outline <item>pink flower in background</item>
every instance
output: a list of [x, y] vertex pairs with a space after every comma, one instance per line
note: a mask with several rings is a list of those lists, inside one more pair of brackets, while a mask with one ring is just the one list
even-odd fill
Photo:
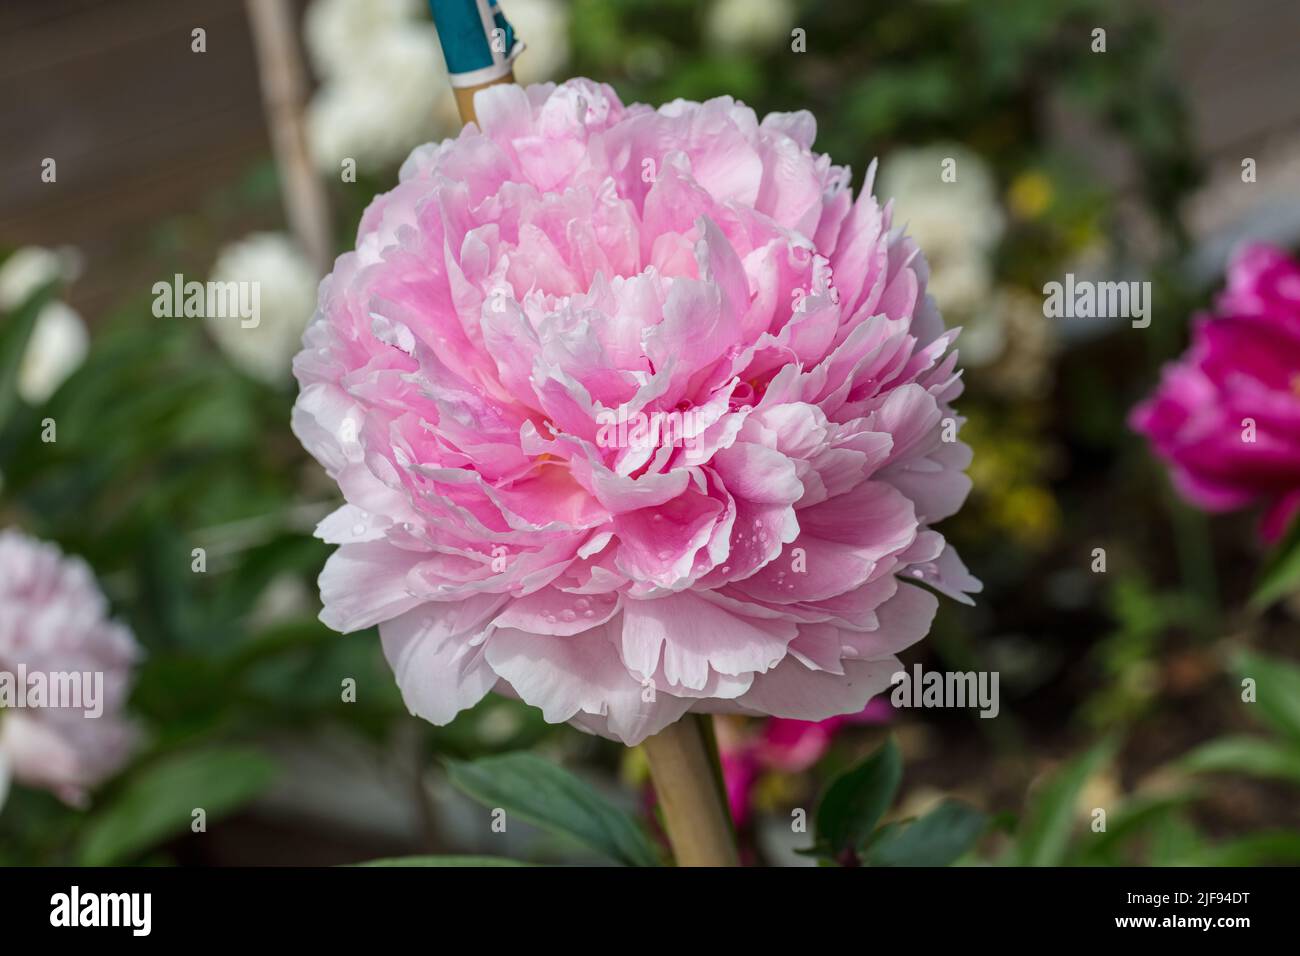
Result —
[[1300, 263], [1272, 246], [1254, 244], [1241, 249], [1229, 265], [1227, 289], [1219, 296], [1214, 314], [1196, 318], [1190, 350], [1178, 361], [1167, 366], [1156, 393], [1133, 410], [1130, 425], [1149, 439], [1155, 451], [1169, 464], [1174, 485], [1191, 501], [1211, 511], [1235, 509], [1260, 500], [1267, 505], [1261, 532], [1268, 541], [1279, 537], [1300, 505]]
[[[140, 651], [129, 629], [108, 619], [108, 606], [87, 565], [78, 558], [64, 556], [55, 545], [39, 542], [13, 530], [0, 531], [0, 670], [16, 683], [20, 674], [39, 674], [50, 687], [52, 674], [89, 674], [97, 694], [96, 701], [83, 696], [82, 707], [31, 706], [30, 700], [22, 707], [0, 705], [0, 777], [52, 791], [68, 803], [81, 803], [87, 790], [117, 770], [128, 759], [136, 734], [122, 712], [128, 695], [132, 668]], [[93, 675], [102, 675], [102, 683], [95, 682]]]
[[883, 725], [890, 721], [893, 711], [887, 697], [874, 697], [860, 713], [842, 715], [815, 722], [772, 717], [763, 721], [757, 733], [747, 736], [725, 731], [720, 724], [719, 753], [732, 818], [737, 826], [744, 826], [752, 818], [754, 792], [764, 774], [772, 772], [795, 774], [807, 771], [824, 757], [836, 737], [846, 728], [855, 725]]
[[347, 503], [318, 527], [318, 536], [339, 546], [320, 577], [324, 622], [345, 633], [376, 625], [411, 712], [442, 725], [495, 689], [540, 707], [544, 716], [633, 744], [692, 711], [758, 714], [813, 720], [860, 711], [898, 667], [895, 653], [926, 635], [938, 601], [916, 581], [964, 602], [979, 586], [932, 524], [956, 512], [967, 494], [969, 449], [956, 439], [957, 358], [926, 286], [926, 262], [865, 187], [854, 202], [849, 171], [811, 150], [816, 124], [806, 111], [763, 118], [731, 99], [625, 107], [609, 87], [578, 79], [559, 86], [493, 86], [477, 96], [480, 128], [412, 152], [396, 188], [373, 201], [361, 224], [356, 247], [322, 284], [318, 313], [294, 366], [302, 389], [292, 416], [295, 433], [338, 483]]

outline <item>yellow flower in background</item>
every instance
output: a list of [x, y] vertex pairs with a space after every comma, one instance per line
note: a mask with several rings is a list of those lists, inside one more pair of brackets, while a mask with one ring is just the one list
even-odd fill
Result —
[[1010, 488], [1002, 495], [998, 515], [1002, 526], [1028, 547], [1041, 547], [1047, 545], [1054, 536], [1059, 526], [1060, 513], [1054, 498], [1045, 488], [1033, 484]]
[[1051, 544], [1061, 525], [1060, 507], [1041, 477], [1050, 463], [1051, 454], [1044, 437], [1037, 434], [1031, 423], [1013, 420], [991, 420], [973, 410], [962, 432], [962, 438], [972, 446], [974, 457], [969, 472], [974, 487], [970, 507], [976, 518], [991, 525], [993, 530], [1011, 538], [1024, 547], [1039, 549]]
[[1035, 219], [1042, 215], [1049, 207], [1054, 197], [1054, 188], [1051, 179], [1045, 174], [1034, 169], [1016, 176], [1007, 191], [1007, 205], [1015, 216], [1022, 219]]

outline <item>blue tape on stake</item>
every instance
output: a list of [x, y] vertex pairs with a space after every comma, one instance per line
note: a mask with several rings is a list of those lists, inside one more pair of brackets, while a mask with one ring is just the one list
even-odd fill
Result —
[[513, 62], [524, 47], [494, 0], [429, 0], [430, 9], [440, 39], [452, 86], [457, 87], [477, 86], [505, 76], [511, 70]]

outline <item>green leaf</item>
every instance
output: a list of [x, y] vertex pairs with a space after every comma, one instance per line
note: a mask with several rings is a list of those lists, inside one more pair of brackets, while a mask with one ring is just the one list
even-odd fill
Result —
[[923, 817], [900, 829], [896, 829], [874, 842], [865, 856], [869, 865], [884, 866], [948, 866], [969, 850], [983, 833], [987, 820], [984, 814], [971, 806], [954, 800], [947, 800]]
[[257, 750], [232, 747], [175, 754], [136, 773], [107, 805], [90, 822], [79, 853], [81, 865], [96, 866], [116, 865], [130, 860], [167, 839], [189, 830], [195, 809], [203, 808], [209, 825], [216, 818], [227, 815], [253, 799], [271, 783], [277, 769], [272, 761]]
[[1090, 834], [1089, 838], [1067, 862], [1082, 865], [1124, 865], [1128, 862], [1120, 855], [1134, 837], [1157, 829], [1200, 795], [1199, 791], [1191, 786], [1179, 792], [1170, 794], [1136, 796], [1126, 800], [1118, 809], [1108, 815], [1106, 831]]
[[0, 327], [0, 428], [6, 423], [17, 400], [17, 381], [20, 365], [39, 314], [52, 297], [58, 285], [58, 281], [45, 284], [9, 315], [4, 315]]
[[528, 863], [500, 857], [461, 855], [449, 855], [445, 856], [415, 856], [380, 859], [353, 864], [358, 867], [524, 867], [533, 865]]
[[856, 766], [844, 772], [830, 783], [819, 804], [816, 816], [816, 845], [831, 856], [837, 856], [847, 850], [857, 850], [865, 844], [879, 820], [892, 802], [901, 780], [902, 770], [901, 755], [892, 736], [881, 748]]
[[1170, 865], [1217, 867], [1233, 867], [1300, 864], [1300, 833], [1287, 830], [1275, 830], [1257, 833], [1211, 846], [1206, 846], [1172, 860]]
[[1244, 650], [1237, 655], [1235, 666], [1239, 676], [1255, 680], [1256, 702], [1250, 706], [1258, 709], [1259, 716], [1274, 728], [1294, 741], [1300, 742], [1300, 667], [1289, 661]]
[[1262, 738], [1245, 736], [1232, 736], [1214, 740], [1190, 752], [1177, 762], [1178, 768], [1193, 773], [1208, 773], [1221, 772], [1238, 773], [1256, 777], [1281, 779], [1300, 784], [1300, 747]]
[[1067, 764], [1050, 777], [1032, 799], [1026, 813], [1010, 861], [1018, 866], [1053, 866], [1062, 864], [1078, 817], [1076, 806], [1079, 795], [1088, 779], [1111, 758], [1115, 748], [1114, 742], [1108, 738]]
[[448, 761], [447, 770], [451, 783], [475, 800], [491, 808], [500, 808], [548, 832], [570, 837], [611, 859], [627, 865], [654, 866], [660, 864], [659, 856], [643, 829], [633, 817], [612, 804], [583, 781], [567, 771], [532, 754], [520, 752], [482, 758], [466, 762]]
[[1176, 810], [1153, 820], [1146, 839], [1148, 845], [1145, 865], [1156, 866], [1190, 865], [1188, 861], [1204, 853], [1208, 846], [1201, 834], [1186, 814], [1180, 810]]
[[1259, 580], [1249, 602], [1255, 610], [1262, 611], [1287, 594], [1300, 589], [1300, 519], [1296, 519], [1292, 524], [1284, 538], [1272, 552], [1260, 573]]

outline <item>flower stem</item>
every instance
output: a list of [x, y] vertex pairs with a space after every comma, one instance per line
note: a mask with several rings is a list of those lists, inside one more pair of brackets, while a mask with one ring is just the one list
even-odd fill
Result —
[[711, 755], [706, 736], [708, 716], [689, 714], [642, 743], [665, 821], [670, 843], [679, 866], [737, 866], [738, 862], [733, 830], [723, 794], [718, 785], [719, 773], [716, 757]]

